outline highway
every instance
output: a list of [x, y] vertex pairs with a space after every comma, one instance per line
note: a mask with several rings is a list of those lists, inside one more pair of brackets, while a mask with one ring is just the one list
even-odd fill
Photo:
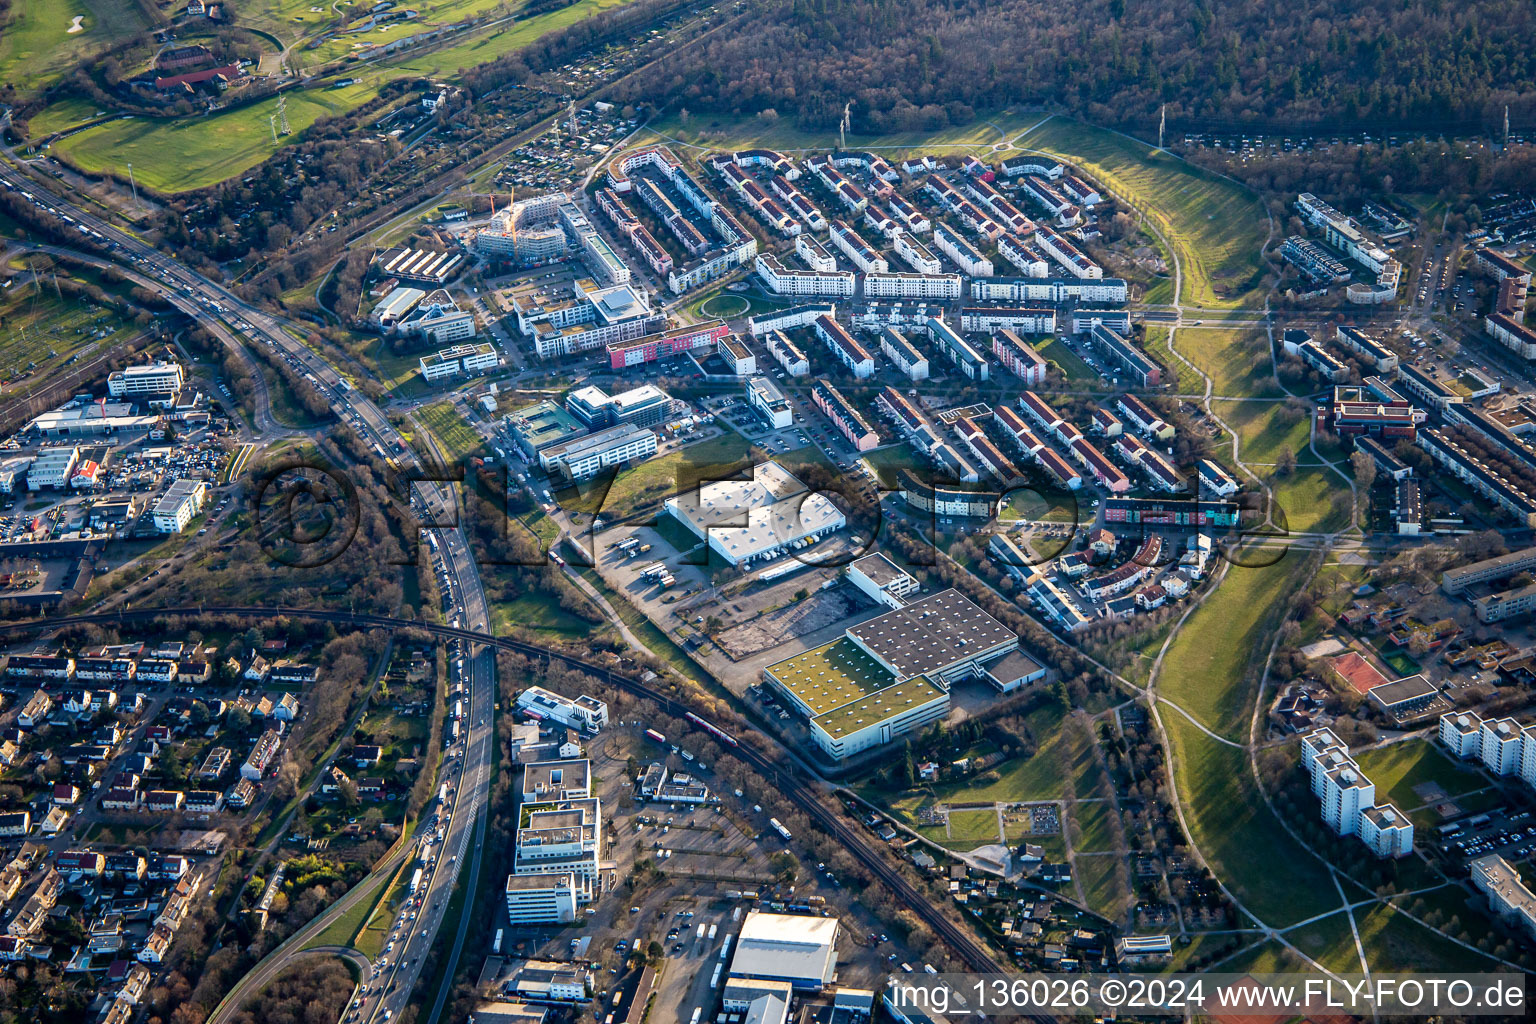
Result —
[[[721, 743], [721, 750], [748, 765], [764, 779], [770, 791], [762, 795], [772, 800], [774, 791], [804, 813], [817, 828], [832, 836], [907, 908], [917, 915], [947, 944], [968, 972], [1000, 974], [1003, 970], [986, 946], [946, 913], [944, 904], [936, 902], [905, 877], [882, 846], [831, 806], [817, 780], [800, 772], [788, 752], [772, 735], [761, 732], [754, 734], [769, 748], [765, 751], [747, 742]], [[231, 607], [209, 607], [198, 609], [134, 609], [127, 612], [66, 616], [44, 623], [32, 621], [0, 625], [0, 637], [43, 629], [61, 628], [78, 624], [113, 625], [159, 617], [195, 613], [215, 617], [266, 617], [275, 615], [368, 628], [424, 630], [446, 640], [474, 642], [577, 669], [648, 702], [670, 716], [681, 718], [696, 711], [693, 705], [660, 692], [633, 677], [571, 655], [508, 638], [482, 635], [469, 630], [383, 616], [322, 609]]]
[[[469, 717], [439, 780], [451, 782], [455, 794], [442, 832], [447, 857], [435, 857], [425, 875], [417, 917], [380, 962], [357, 1011], [348, 1018], [359, 1024], [392, 1019], [408, 1001], [466, 859], [471, 860], [473, 880], [479, 864], [479, 843], [466, 858], [472, 835], [483, 834], [494, 732], [494, 655], [480, 643], [489, 625], [489, 611], [479, 573], [459, 521], [456, 493], [450, 484], [424, 483], [412, 486], [411, 499], [428, 543], [447, 569], [448, 620], [455, 626], [464, 626], [462, 679], [468, 689]], [[161, 292], [245, 358], [250, 359], [230, 328], [267, 347], [308, 379], [340, 419], [350, 424], [380, 457], [407, 474], [422, 471], [422, 463], [378, 407], [343, 378], [324, 359], [291, 334], [280, 319], [244, 300], [7, 164], [0, 161], [0, 184], [29, 197], [35, 205], [66, 221], [145, 278], [158, 281]], [[253, 975], [268, 974], [286, 964], [296, 951], [287, 948], [274, 954], [278, 962], [243, 978], [221, 1008], [226, 1014], [261, 986], [247, 983]], [[326, 923], [342, 912], [339, 902], [320, 917]], [[455, 948], [462, 946], [462, 927], [455, 939]], [[270, 420], [270, 401], [261, 404]]]

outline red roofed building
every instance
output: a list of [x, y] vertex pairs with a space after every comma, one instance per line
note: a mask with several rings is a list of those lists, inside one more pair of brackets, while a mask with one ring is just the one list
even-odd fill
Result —
[[236, 63], [222, 66], [168, 77], [157, 77], [154, 84], [156, 89], [163, 90], [178, 89], [187, 86], [193, 86], [217, 79], [226, 84], [243, 76], [244, 72]]

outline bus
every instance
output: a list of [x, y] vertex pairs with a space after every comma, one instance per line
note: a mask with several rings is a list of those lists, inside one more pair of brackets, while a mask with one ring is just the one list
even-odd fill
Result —
[[775, 817], [770, 819], [769, 823], [773, 830], [778, 833], [783, 840], [787, 842], [792, 839], [792, 835], [788, 829]]
[[666, 741], [665, 735], [654, 729], [646, 729], [645, 736], [660, 745], [665, 745]]

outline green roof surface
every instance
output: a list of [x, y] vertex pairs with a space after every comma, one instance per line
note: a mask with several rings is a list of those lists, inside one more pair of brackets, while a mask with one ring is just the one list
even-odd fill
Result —
[[945, 694], [944, 690], [924, 676], [915, 676], [904, 681], [869, 694], [815, 719], [815, 723], [833, 739], [840, 739], [878, 722], [888, 720]]
[[944, 694], [944, 690], [921, 674], [896, 684], [894, 676], [846, 636], [770, 666], [766, 671], [810, 707], [815, 724], [836, 740], [877, 722], [888, 719]]
[[811, 709], [814, 718], [893, 684], [893, 675], [846, 636], [830, 642], [770, 666], [766, 671], [792, 692]]

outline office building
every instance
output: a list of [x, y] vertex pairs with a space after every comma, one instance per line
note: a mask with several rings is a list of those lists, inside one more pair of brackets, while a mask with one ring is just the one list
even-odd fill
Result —
[[423, 379], [430, 383], [464, 374], [483, 373], [500, 365], [500, 357], [491, 343], [457, 345], [420, 358], [418, 362], [419, 370]]
[[606, 703], [596, 698], [584, 695], [573, 700], [538, 686], [530, 686], [521, 692], [517, 701], [518, 710], [528, 717], [552, 722], [590, 734], [595, 734], [608, 725], [608, 709]]
[[540, 466], [548, 472], [558, 472], [571, 480], [586, 480], [609, 468], [626, 466], [656, 454], [658, 447], [655, 432], [629, 423], [619, 423], [584, 436], [557, 443], [541, 449], [539, 453]]
[[206, 485], [202, 480], [181, 479], [174, 482], [154, 505], [152, 512], [152, 521], [157, 531], [166, 534], [180, 533], [202, 509], [206, 495]]
[[783, 392], [773, 380], [764, 376], [754, 376], [746, 381], [745, 392], [748, 405], [760, 415], [768, 426], [774, 429], [782, 429], [790, 426], [794, 423], [793, 407]]

